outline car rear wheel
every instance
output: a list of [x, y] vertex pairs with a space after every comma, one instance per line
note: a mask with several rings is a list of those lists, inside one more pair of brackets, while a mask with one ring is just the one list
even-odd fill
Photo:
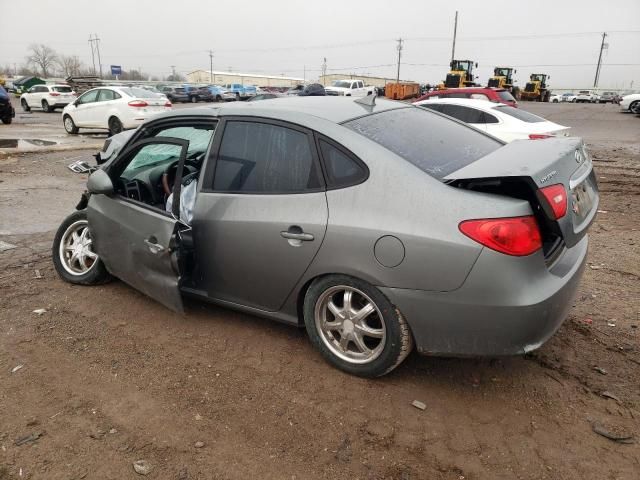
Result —
[[52, 111], [53, 111], [50, 106], [46, 100], [42, 100], [42, 108], [44, 112], [48, 113]]
[[67, 133], [72, 134], [77, 134], [79, 130], [70, 115], [65, 115], [63, 119], [63, 124], [65, 129]]
[[21, 106], [25, 112], [29, 112], [31, 110], [29, 106], [28, 105], [27, 101], [25, 99], [21, 99]]
[[640, 101], [635, 101], [631, 103], [629, 107], [629, 111], [633, 113], [640, 113]]
[[218, 94], [215, 98], [216, 102], [218, 102], [222, 101], [222, 97], [219, 95]]
[[2, 117], [2, 123], [5, 124], [11, 124], [12, 122], [12, 118], [9, 114], [8, 116]]
[[314, 345], [329, 362], [338, 368], [349, 373], [365, 377], [376, 377], [384, 375], [395, 368], [403, 361], [413, 348], [413, 340], [408, 325], [400, 313], [378, 289], [364, 281], [343, 275], [332, 275], [316, 279], [306, 292], [304, 302], [304, 320], [309, 337]]
[[93, 243], [87, 219], [86, 210], [81, 210], [73, 213], [66, 218], [57, 230], [54, 240], [52, 250], [53, 263], [57, 273], [65, 281], [73, 284], [88, 285], [95, 285], [105, 283], [112, 278], [93, 248]]
[[198, 101], [198, 97], [194, 96], [193, 96], [189, 98], [192, 103], [197, 103]]
[[108, 123], [110, 136], [112, 136], [122, 132], [123, 130], [123, 126], [120, 120], [116, 117], [111, 117]]

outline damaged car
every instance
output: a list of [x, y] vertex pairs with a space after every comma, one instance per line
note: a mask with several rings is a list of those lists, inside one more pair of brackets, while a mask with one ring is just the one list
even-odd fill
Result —
[[78, 209], [61, 224], [54, 239], [53, 260], [58, 274], [71, 284], [94, 285], [118, 278], [175, 311], [182, 312], [185, 295], [306, 328], [310, 340], [328, 362], [349, 373], [367, 377], [383, 376], [399, 365], [414, 348], [426, 355], [485, 356], [521, 354], [538, 348], [560, 327], [570, 309], [586, 262], [589, 229], [598, 208], [599, 194], [591, 159], [581, 138], [551, 138], [541, 142], [517, 141], [506, 144], [451, 117], [416, 106], [369, 96], [355, 100], [347, 97], [293, 97], [178, 111], [153, 117], [117, 144], [90, 176]]

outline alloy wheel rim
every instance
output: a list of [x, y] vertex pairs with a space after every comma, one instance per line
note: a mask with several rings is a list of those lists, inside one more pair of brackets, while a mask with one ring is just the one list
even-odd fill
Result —
[[79, 220], [70, 225], [65, 232], [61, 240], [59, 248], [59, 257], [63, 266], [68, 273], [75, 276], [84, 275], [94, 268], [98, 260], [98, 256], [93, 250], [93, 244], [87, 220]]
[[371, 362], [380, 356], [386, 344], [386, 328], [382, 314], [373, 300], [360, 290], [350, 286], [340, 285], [329, 288], [323, 292], [316, 303], [314, 315], [316, 328], [323, 342], [332, 353], [342, 360], [354, 364], [363, 364]]
[[71, 131], [73, 128], [73, 123], [70, 117], [66, 117], [64, 121], [65, 127], [67, 131], [67, 132], [71, 132]]

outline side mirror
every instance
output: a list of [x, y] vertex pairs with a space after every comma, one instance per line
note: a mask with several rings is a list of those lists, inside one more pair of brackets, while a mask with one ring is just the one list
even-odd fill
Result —
[[477, 61], [475, 64], [475, 68], [478, 68], [478, 64]]
[[517, 70], [513, 70], [515, 71], [512, 73], [516, 74], [517, 72]]
[[100, 194], [109, 195], [113, 193], [114, 189], [113, 184], [110, 178], [107, 173], [103, 170], [97, 170], [89, 176], [87, 184], [87, 188], [90, 193], [95, 194]]

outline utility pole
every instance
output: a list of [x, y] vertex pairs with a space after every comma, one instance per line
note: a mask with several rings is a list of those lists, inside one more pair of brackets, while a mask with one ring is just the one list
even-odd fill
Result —
[[593, 87], [596, 88], [598, 84], [601, 67], [602, 58], [603, 50], [606, 48], [608, 48], [608, 44], [605, 43], [606, 36], [607, 36], [606, 32], [603, 32], [601, 45], [599, 55]]
[[325, 56], [323, 59], [322, 67], [321, 65], [322, 76], [323, 86], [326, 85], [326, 81], [327, 63], [327, 59]]
[[397, 68], [397, 74], [396, 83], [399, 83], [400, 73], [401, 52], [403, 48], [403, 42], [402, 38], [400, 38], [396, 41], [398, 42], [397, 49], [398, 53]]
[[102, 77], [102, 68], [100, 52], [100, 40], [96, 34], [90, 34], [89, 42], [91, 49], [92, 57], [93, 71], [96, 75], [95, 56], [97, 53], [99, 67], [100, 77]]
[[172, 68], [172, 81], [176, 81], [176, 78], [175, 65], [171, 65], [170, 67]]
[[209, 52], [210, 62], [210, 83], [213, 84], [214, 84], [213, 64], [213, 52], [210, 48]]
[[451, 61], [452, 63], [455, 57], [455, 49], [457, 33], [458, 14], [457, 10], [455, 14], [454, 26], [453, 41], [452, 46]]

